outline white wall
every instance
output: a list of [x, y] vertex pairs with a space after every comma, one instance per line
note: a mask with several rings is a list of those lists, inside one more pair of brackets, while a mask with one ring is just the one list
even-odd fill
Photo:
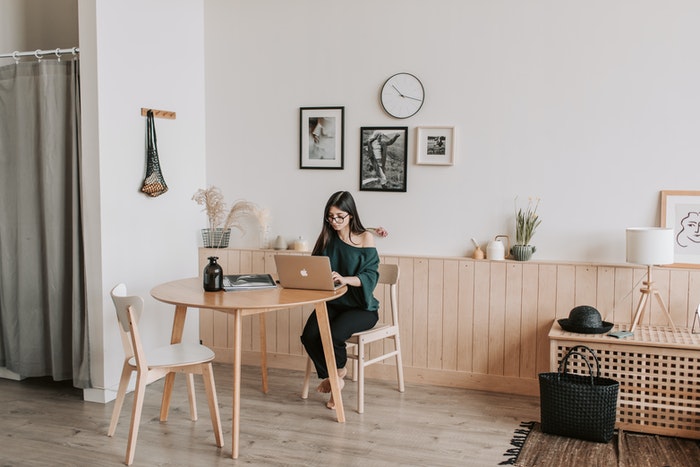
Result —
[[[84, 170], [91, 195], [86, 198], [88, 280], [92, 375], [96, 389], [86, 391], [85, 399], [99, 401], [113, 399], [118, 382], [123, 356], [115, 315], [109, 292], [116, 283], [125, 282], [130, 292], [145, 297], [147, 310], [140, 323], [146, 347], [169, 342], [173, 307], [153, 300], [148, 293], [158, 283], [198, 274], [197, 233], [202, 221], [200, 212], [190, 208], [192, 194], [205, 183], [203, 13], [202, 0], [130, 0], [118, 2], [80, 0], [80, 37], [82, 82]], [[139, 192], [145, 171], [146, 119], [139, 114], [142, 107], [174, 111], [178, 114], [175, 120], [155, 119], [160, 162], [169, 191], [154, 199]], [[190, 312], [184, 340], [198, 340], [198, 325], [196, 312]]]
[[[347, 189], [356, 195], [365, 225], [386, 225], [391, 235], [380, 243], [382, 253], [460, 256], [471, 252], [470, 236], [484, 243], [498, 234], [513, 234], [514, 198], [540, 197], [543, 222], [532, 243], [539, 247], [534, 259], [623, 262], [625, 227], [658, 225], [660, 189], [698, 189], [700, 128], [697, 46], [700, 41], [700, 1], [615, 0], [571, 1], [358, 0], [351, 2], [336, 0], [219, 0], [205, 2], [207, 182], [221, 187], [228, 199], [246, 198], [272, 210], [272, 235], [316, 237], [326, 199], [334, 190]], [[409, 126], [408, 193], [359, 192], [359, 138], [360, 126]], [[346, 106], [345, 171], [299, 170], [299, 106]], [[415, 73], [423, 81], [427, 96], [423, 109], [409, 120], [395, 120], [384, 114], [377, 98], [383, 80], [399, 70]], [[415, 166], [415, 126], [455, 125], [458, 135], [455, 167]]]
[[[27, 51], [41, 49], [69, 48], [78, 45], [78, 35], [77, 0], [0, 0], [0, 54], [16, 51]], [[13, 63], [5, 59], [0, 64]]]

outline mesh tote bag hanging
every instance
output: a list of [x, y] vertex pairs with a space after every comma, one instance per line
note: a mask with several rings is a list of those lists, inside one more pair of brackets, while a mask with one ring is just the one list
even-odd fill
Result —
[[[571, 348], [561, 361], [557, 372], [539, 374], [541, 413], [541, 431], [546, 433], [591, 441], [607, 443], [613, 438], [619, 387], [619, 382], [609, 378], [600, 377], [600, 364], [593, 350], [583, 345], [578, 345]], [[568, 359], [574, 355], [581, 357], [588, 367], [589, 375], [567, 373]], [[596, 376], [588, 357], [584, 352], [591, 353], [596, 366]]]
[[147, 144], [146, 167], [146, 175], [142, 186], [141, 191], [152, 197], [156, 197], [166, 192], [168, 188], [160, 168], [154, 119], [152, 110], [148, 110], [147, 115]]

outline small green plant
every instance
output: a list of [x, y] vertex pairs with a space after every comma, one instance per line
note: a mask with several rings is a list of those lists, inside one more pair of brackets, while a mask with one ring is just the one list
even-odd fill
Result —
[[541, 223], [537, 210], [539, 205], [540, 199], [529, 198], [527, 208], [523, 210], [522, 208], [517, 208], [517, 196], [515, 200], [516, 218], [516, 240], [515, 244], [522, 245], [529, 245], [532, 238], [537, 228]]

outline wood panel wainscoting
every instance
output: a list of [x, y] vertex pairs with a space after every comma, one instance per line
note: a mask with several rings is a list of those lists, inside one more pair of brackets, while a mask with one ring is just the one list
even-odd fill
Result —
[[[544, 261], [495, 261], [456, 257], [424, 257], [397, 255], [380, 255], [382, 263], [399, 264], [401, 272], [398, 286], [399, 318], [406, 381], [524, 395], [539, 396], [538, 373], [550, 371], [549, 334], [554, 319], [567, 317], [574, 305], [592, 305], [600, 311], [605, 321], [631, 323], [640, 294], [639, 290], [647, 268], [624, 264], [614, 265]], [[267, 314], [266, 335], [269, 366], [304, 371], [306, 359], [299, 337], [306, 319], [313, 310], [307, 306]], [[689, 327], [700, 299], [700, 269], [666, 268], [654, 268], [655, 281], [677, 327]], [[275, 273], [274, 255], [307, 253], [261, 249], [199, 249], [199, 271], [203, 270], [209, 256], [218, 256], [225, 274], [249, 272]], [[219, 362], [232, 362], [232, 326], [226, 313], [203, 309], [200, 313], [200, 334], [203, 344], [213, 349]], [[243, 364], [257, 365], [260, 360], [260, 331], [257, 317], [245, 317], [243, 327]], [[391, 361], [368, 367], [366, 377], [391, 380], [395, 379], [395, 371]], [[646, 312], [643, 325], [666, 325], [666, 316], [656, 303], [652, 303], [651, 312]], [[382, 304], [389, 304], [388, 289], [381, 286], [374, 293]], [[386, 310], [380, 306], [380, 320]]]

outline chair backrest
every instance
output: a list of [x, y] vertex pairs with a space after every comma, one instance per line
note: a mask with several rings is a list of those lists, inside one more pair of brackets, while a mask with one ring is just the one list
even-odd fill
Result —
[[113, 288], [110, 293], [116, 311], [118, 322], [120, 326], [120, 332], [126, 358], [136, 357], [137, 361], [145, 361], [142, 350], [137, 324], [144, 307], [144, 302], [141, 296], [128, 296], [126, 285], [121, 283]]
[[399, 269], [398, 265], [392, 264], [379, 264], [379, 284], [386, 284], [390, 285], [397, 284], [399, 276]]
[[379, 278], [378, 283], [388, 285], [390, 286], [390, 304], [392, 325], [398, 326], [398, 309], [397, 286], [400, 273], [399, 266], [394, 264], [379, 264]]

